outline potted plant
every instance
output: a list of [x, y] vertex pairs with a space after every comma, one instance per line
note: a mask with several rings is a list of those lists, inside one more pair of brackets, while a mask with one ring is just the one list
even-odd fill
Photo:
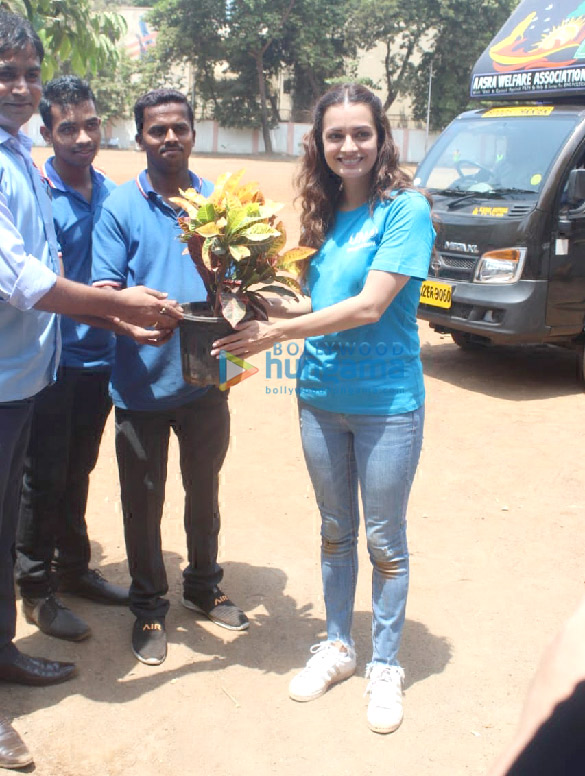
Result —
[[185, 380], [196, 385], [219, 385], [219, 369], [217, 360], [209, 355], [213, 341], [228, 333], [245, 318], [268, 319], [265, 293], [296, 297], [301, 288], [295, 276], [298, 263], [313, 255], [314, 249], [299, 246], [284, 252], [286, 234], [284, 223], [276, 221], [276, 214], [282, 209], [283, 204], [266, 200], [257, 183], [240, 184], [244, 169], [235, 174], [225, 173], [219, 178], [211, 195], [207, 198], [192, 189], [180, 192], [181, 196], [172, 198], [172, 202], [181, 206], [188, 215], [178, 217], [182, 232], [180, 239], [187, 244], [187, 249], [201, 277], [207, 292], [207, 302], [183, 304], [185, 317], [180, 326], [183, 373]]

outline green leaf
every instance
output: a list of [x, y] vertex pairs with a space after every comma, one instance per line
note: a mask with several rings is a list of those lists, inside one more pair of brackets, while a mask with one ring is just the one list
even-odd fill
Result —
[[195, 231], [199, 234], [204, 237], [213, 237], [217, 236], [221, 234], [221, 232], [215, 221], [210, 221], [199, 227], [197, 227]]
[[245, 205], [246, 211], [246, 216], [250, 218], [254, 218], [263, 217], [260, 211], [260, 206], [257, 202], [252, 202]]
[[243, 245], [229, 245], [229, 251], [234, 260], [237, 261], [247, 258], [251, 255], [249, 248]]
[[246, 235], [250, 234], [254, 234], [263, 235], [269, 234], [272, 236], [278, 236], [279, 232], [268, 224], [264, 223], [253, 223], [246, 231]]
[[202, 258], [205, 266], [208, 270], [212, 270], [211, 257], [211, 248], [214, 242], [213, 238], [207, 238], [204, 242], [202, 248]]
[[255, 223], [240, 232], [241, 236], [245, 238], [247, 241], [256, 242], [262, 242], [271, 241], [279, 236], [279, 232], [269, 225], [264, 223]]
[[58, 55], [61, 60], [66, 61], [71, 53], [72, 47], [71, 41], [68, 36], [64, 36], [59, 49]]
[[289, 250], [280, 257], [279, 266], [285, 267], [306, 259], [313, 255], [316, 251], [315, 249], [302, 246], [298, 246]]
[[211, 202], [207, 204], [202, 206], [197, 210], [197, 220], [203, 224], [210, 222], [215, 220], [216, 216], [216, 211], [214, 206]]
[[283, 284], [299, 292], [302, 292], [302, 288], [297, 280], [288, 276], [278, 275], [274, 278], [276, 282]]
[[270, 201], [260, 207], [260, 213], [263, 218], [270, 218], [274, 216], [284, 207], [284, 203], [279, 203]]
[[294, 298], [298, 298], [297, 294], [288, 288], [284, 287], [280, 285], [268, 285], [258, 290], [262, 293], [270, 292], [277, 294], [281, 296], [285, 296]]
[[235, 231], [241, 231], [251, 225], [260, 222], [264, 221], [264, 217], [260, 215], [255, 216], [246, 216], [238, 227]]
[[234, 294], [230, 293], [221, 293], [221, 303], [222, 313], [225, 319], [234, 327], [245, 317], [247, 311], [246, 304]]
[[228, 210], [227, 215], [226, 234], [232, 234], [244, 225], [244, 221], [246, 216], [245, 208], [240, 206], [232, 207]]
[[74, 50], [71, 58], [71, 62], [72, 68], [74, 72], [81, 75], [85, 75], [86, 71], [86, 67], [84, 58], [81, 51], [77, 50]]

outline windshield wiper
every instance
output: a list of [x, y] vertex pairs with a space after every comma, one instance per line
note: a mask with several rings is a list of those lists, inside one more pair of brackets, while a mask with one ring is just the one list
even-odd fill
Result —
[[473, 199], [502, 198], [503, 194], [499, 191], [468, 191], [457, 199], [451, 202], [447, 205], [448, 209], [453, 209], [459, 205]]
[[447, 189], [427, 189], [433, 194], [437, 194], [443, 196], [460, 196], [466, 192], [462, 189], [445, 188]]

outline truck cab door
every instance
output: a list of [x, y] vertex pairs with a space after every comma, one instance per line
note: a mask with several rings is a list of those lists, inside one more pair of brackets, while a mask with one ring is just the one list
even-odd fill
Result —
[[[551, 252], [549, 270], [549, 285], [547, 301], [546, 323], [555, 329], [554, 334], [561, 335], [578, 335], [583, 329], [585, 318], [585, 170], [579, 166], [572, 169], [567, 179], [560, 197], [551, 238]], [[580, 159], [580, 165], [585, 163], [585, 159]]]

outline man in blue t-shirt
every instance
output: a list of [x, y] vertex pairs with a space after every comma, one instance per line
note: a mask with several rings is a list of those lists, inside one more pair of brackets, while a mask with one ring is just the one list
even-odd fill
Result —
[[[183, 605], [234, 631], [248, 628], [248, 617], [217, 587], [224, 574], [217, 561], [220, 521], [218, 505], [218, 475], [227, 451], [229, 436], [229, 415], [226, 394], [213, 387], [206, 389], [192, 387], [183, 380], [178, 335], [158, 348], [150, 348], [124, 336], [118, 336], [110, 389], [115, 407], [117, 453], [126, 544], [131, 577], [130, 608], [136, 618], [132, 636], [132, 649], [138, 660], [149, 665], [160, 665], [166, 657], [165, 617], [170, 603], [165, 598], [168, 588], [162, 552], [160, 524], [163, 510], [169, 437], [171, 428], [178, 438], [182, 479], [185, 490], [184, 524], [187, 537], [188, 564], [183, 573]], [[207, 196], [212, 192], [212, 184], [189, 171], [189, 159], [195, 136], [192, 109], [184, 96], [175, 90], [159, 89], [147, 93], [135, 103], [136, 141], [146, 154], [147, 168], [133, 181], [118, 187], [104, 203], [94, 230], [92, 275], [95, 285], [122, 289], [149, 281], [187, 303], [206, 300], [204, 284], [179, 238], [178, 216], [184, 213], [170, 201], [182, 190], [193, 188]]]
[[[62, 350], [56, 383], [48, 386], [35, 397], [31, 432], [26, 458], [16, 546], [17, 552], [16, 576], [21, 592], [25, 616], [47, 635], [80, 642], [91, 634], [90, 627], [55, 597], [55, 588], [105, 603], [128, 604], [128, 589], [111, 584], [97, 571], [89, 568], [91, 553], [85, 518], [90, 473], [96, 465], [103, 429], [111, 407], [108, 385], [115, 344], [113, 332], [63, 317], [61, 321]], [[44, 123], [41, 132], [45, 141], [53, 146], [54, 154], [46, 163], [43, 172], [51, 187], [53, 219], [66, 278], [87, 284], [90, 280], [92, 232], [96, 212], [115, 184], [91, 166], [100, 146], [100, 120], [96, 112], [94, 95], [88, 85], [77, 76], [68, 75], [57, 78], [45, 85], [40, 110]]]

